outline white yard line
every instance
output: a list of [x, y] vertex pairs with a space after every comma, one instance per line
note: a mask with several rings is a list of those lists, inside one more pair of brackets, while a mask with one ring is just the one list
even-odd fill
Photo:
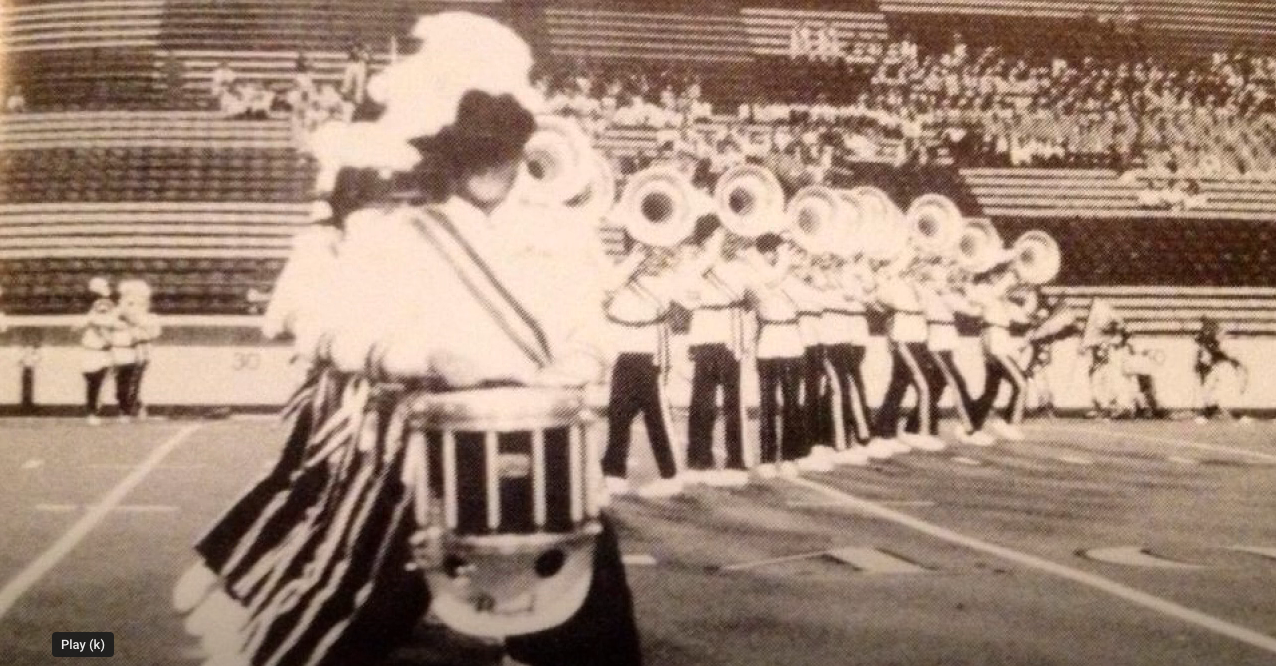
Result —
[[1106, 430], [1098, 428], [1076, 428], [1052, 426], [1035, 426], [1030, 429], [1041, 431], [1065, 433], [1076, 435], [1101, 435], [1114, 438], [1134, 439], [1156, 443], [1237, 456], [1247, 456], [1269, 463], [1276, 463], [1276, 455], [1267, 454], [1234, 447], [1209, 444], [1188, 440], [1145, 435], [1134, 433]]
[[201, 428], [203, 424], [194, 424], [184, 428], [154, 449], [147, 458], [97, 502], [54, 543], [0, 589], [0, 618], [4, 617], [21, 597], [42, 579], [88, 535], [96, 528], [111, 511], [115, 508], [175, 449]]
[[874, 502], [856, 497], [833, 487], [803, 479], [789, 479], [790, 483], [839, 501], [846, 506], [871, 516], [894, 523], [940, 540], [1004, 559], [1099, 591], [1152, 611], [1239, 641], [1276, 655], [1276, 638], [1130, 587], [1109, 579], [1006, 547], [964, 535], [952, 530], [908, 515]]

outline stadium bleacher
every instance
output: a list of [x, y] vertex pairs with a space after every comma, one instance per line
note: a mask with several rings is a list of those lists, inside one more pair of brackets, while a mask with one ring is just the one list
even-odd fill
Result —
[[[431, 0], [402, 0], [376, 4], [299, 0], [267, 4], [252, 0], [99, 0], [95, 2], [22, 2], [5, 9], [4, 42], [34, 113], [7, 117], [0, 128], [0, 265], [10, 283], [5, 308], [11, 312], [57, 312], [70, 296], [55, 285], [78, 285], [94, 265], [147, 274], [159, 285], [161, 309], [242, 313], [246, 289], [267, 287], [292, 230], [304, 220], [310, 167], [298, 154], [288, 121], [234, 121], [187, 109], [204, 104], [212, 69], [226, 61], [241, 80], [287, 83], [303, 53], [317, 82], [338, 81], [349, 44], [372, 44], [375, 68], [385, 62], [391, 48], [412, 49], [407, 33], [416, 15], [445, 5]], [[1141, 0], [1133, 3], [1116, 0], [883, 0], [879, 3], [602, 3], [577, 0], [538, 8], [532, 33], [549, 61], [693, 71], [720, 113], [743, 100], [793, 101], [812, 65], [788, 59], [792, 29], [805, 22], [830, 25], [846, 44], [882, 44], [920, 17], [946, 15], [1071, 21], [1083, 15], [1116, 17], [1128, 6], [1160, 44], [1178, 43], [1189, 54], [1216, 50], [1241, 33], [1249, 46], [1270, 46], [1273, 10], [1237, 0]], [[1261, 303], [1272, 303], [1270, 262], [1268, 225], [1276, 218], [1276, 187], [1269, 180], [1198, 176], [1204, 204], [1190, 211], [1146, 210], [1137, 197], [1145, 182], [1111, 170], [1075, 167], [963, 167], [958, 173], [974, 209], [1011, 231], [1040, 226], [1056, 234], [1069, 257], [1058, 293], [1079, 304], [1105, 288], [1132, 308], [1193, 283], [1208, 286], [1201, 294], [1182, 292], [1168, 309], [1145, 308], [1161, 328], [1231, 309], [1255, 331], [1269, 331]], [[653, 156], [660, 150], [661, 134], [654, 129], [609, 127], [597, 137], [597, 146], [615, 160]], [[171, 62], [180, 63], [181, 100], [164, 89]], [[469, 9], [507, 17], [514, 11], [504, 2], [465, 5]], [[833, 88], [833, 102], [849, 102], [860, 87]], [[732, 125], [720, 116], [699, 129], [712, 133]], [[1121, 242], [1097, 244], [1093, 234], [1098, 226]], [[623, 234], [613, 229], [604, 234], [612, 248], [623, 246]], [[222, 262], [250, 262], [245, 270], [229, 270]], [[1172, 271], [1163, 256], [1184, 257]], [[210, 285], [207, 301], [199, 301], [199, 285]], [[55, 277], [73, 265], [75, 279]]]
[[154, 287], [157, 307], [168, 313], [234, 314], [248, 311], [247, 289], [267, 289], [299, 226], [307, 219], [310, 166], [294, 149], [287, 122], [226, 121], [208, 112], [113, 112], [36, 113], [10, 118], [0, 128], [0, 169], [7, 175], [0, 187], [0, 270], [5, 275], [6, 311], [16, 314], [56, 314], [81, 309], [85, 280], [95, 274], [144, 276]]

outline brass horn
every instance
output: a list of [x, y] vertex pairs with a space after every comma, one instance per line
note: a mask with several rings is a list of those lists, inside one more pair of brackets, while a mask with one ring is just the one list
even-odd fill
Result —
[[609, 161], [600, 153], [595, 152], [593, 156], [592, 168], [589, 173], [590, 177], [584, 191], [566, 202], [566, 207], [586, 219], [602, 223], [615, 206], [617, 193], [615, 173]]
[[769, 169], [751, 164], [741, 164], [729, 169], [720, 176], [714, 188], [714, 198], [723, 226], [738, 236], [751, 239], [768, 232], [777, 233], [784, 229], [784, 192], [778, 179]]
[[916, 199], [909, 208], [905, 218], [912, 235], [913, 242], [920, 249], [933, 255], [949, 256], [961, 237], [965, 223], [956, 204], [946, 197], [938, 194], [926, 194]]
[[884, 191], [878, 188], [869, 186], [862, 186], [848, 190], [848, 195], [857, 201], [861, 219], [859, 234], [864, 255], [869, 258], [881, 261], [889, 261], [895, 259], [907, 250], [909, 241], [909, 230], [905, 223], [903, 213]]
[[624, 191], [618, 207], [624, 226], [631, 237], [644, 244], [661, 247], [671, 247], [680, 243], [693, 233], [697, 219], [709, 209], [708, 197], [694, 188], [690, 181], [675, 168], [665, 165], [647, 168], [631, 178]]
[[967, 222], [955, 245], [955, 259], [958, 266], [969, 273], [978, 273], [988, 268], [997, 261], [1004, 249], [1003, 242], [1000, 235], [989, 221], [984, 219], [972, 219]]
[[524, 162], [520, 178], [523, 197], [530, 202], [546, 205], [562, 205], [586, 192], [595, 168], [595, 152], [583, 130], [573, 120], [555, 116], [538, 116], [538, 127], [524, 148]]
[[811, 255], [821, 255], [840, 254], [849, 243], [845, 233], [846, 228], [842, 219], [844, 206], [841, 195], [830, 188], [820, 185], [812, 185], [799, 190], [789, 202], [786, 213], [794, 242]]
[[1043, 231], [1033, 230], [1024, 233], [1015, 242], [1011, 249], [1013, 257], [1013, 266], [1016, 273], [1023, 282], [1035, 285], [1048, 283], [1057, 277], [1061, 266], [1061, 253], [1057, 243], [1052, 237]]

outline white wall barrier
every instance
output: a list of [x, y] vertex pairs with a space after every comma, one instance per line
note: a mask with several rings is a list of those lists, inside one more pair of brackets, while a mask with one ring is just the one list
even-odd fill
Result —
[[[294, 363], [288, 346], [265, 342], [256, 331], [254, 318], [236, 317], [211, 326], [198, 318], [165, 322], [165, 332], [156, 345], [143, 389], [143, 399], [149, 405], [262, 406], [283, 404], [300, 380], [304, 369]], [[36, 403], [42, 405], [75, 405], [84, 401], [84, 384], [80, 369], [81, 352], [70, 329], [70, 320], [53, 322], [43, 317], [38, 326], [12, 316], [9, 331], [0, 336], [0, 404], [11, 405], [20, 401], [20, 360], [22, 345], [37, 336], [45, 340], [41, 361], [36, 370]], [[1166, 358], [1155, 377], [1162, 404], [1174, 410], [1199, 406], [1199, 385], [1193, 370], [1195, 347], [1189, 336], [1136, 338], [1136, 345], [1143, 349], [1160, 349]], [[1232, 407], [1243, 409], [1276, 409], [1276, 374], [1266, 370], [1276, 366], [1276, 336], [1230, 339], [1228, 348], [1249, 367], [1249, 386]], [[1076, 339], [1058, 343], [1046, 373], [1059, 409], [1085, 409], [1091, 404], [1088, 373], [1089, 358], [1078, 355]], [[864, 367], [870, 404], [878, 404], [885, 389], [890, 366], [885, 340], [874, 337]], [[689, 403], [691, 368], [684, 346], [675, 347], [668, 395], [677, 407]], [[984, 370], [977, 340], [964, 338], [956, 355], [973, 393], [983, 387]], [[756, 371], [747, 366], [744, 381], [746, 404], [756, 404]], [[102, 394], [107, 404], [113, 403], [113, 386], [109, 381]]]

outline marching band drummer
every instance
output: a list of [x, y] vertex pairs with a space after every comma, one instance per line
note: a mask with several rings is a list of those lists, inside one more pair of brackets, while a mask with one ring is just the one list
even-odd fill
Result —
[[1030, 315], [1009, 298], [1010, 292], [1017, 282], [1010, 259], [1004, 256], [1001, 261], [983, 273], [975, 277], [983, 319], [982, 344], [985, 354], [985, 386], [972, 411], [973, 432], [982, 431], [992, 414], [1002, 381], [1010, 382], [1010, 396], [1002, 420], [991, 422], [993, 430], [1003, 439], [1020, 442], [1025, 437], [1019, 426], [1025, 417], [1027, 394], [1027, 380], [1017, 360], [1022, 350], [1015, 345], [1010, 333], [1010, 325], [1030, 322]]
[[[263, 588], [243, 612], [244, 623], [222, 641], [207, 664], [318, 665], [375, 664], [405, 640], [430, 603], [421, 573], [409, 570], [413, 550], [407, 539], [421, 527], [412, 516], [413, 490], [405, 480], [407, 448], [382, 430], [368, 428], [375, 414], [396, 413], [405, 386], [441, 394], [500, 386], [577, 387], [600, 380], [606, 356], [601, 290], [594, 287], [602, 256], [593, 228], [553, 211], [505, 204], [519, 169], [523, 148], [535, 128], [528, 75], [531, 51], [512, 31], [485, 17], [451, 11], [424, 18], [415, 29], [423, 49], [382, 73], [387, 113], [367, 131], [373, 138], [360, 149], [419, 150], [423, 156], [422, 178], [444, 177], [447, 194], [441, 203], [401, 203], [373, 200], [349, 216], [315, 355], [330, 366], [329, 377], [342, 384], [340, 408], [315, 426], [306, 464], [328, 470], [315, 488], [292, 487], [292, 492], [323, 496], [325, 509], [301, 514], [262, 563], [268, 569]], [[614, 530], [605, 518], [596, 542], [589, 592], [580, 609], [559, 627], [506, 639], [506, 648], [515, 659], [534, 666], [632, 665], [641, 663], [636, 627]]]

